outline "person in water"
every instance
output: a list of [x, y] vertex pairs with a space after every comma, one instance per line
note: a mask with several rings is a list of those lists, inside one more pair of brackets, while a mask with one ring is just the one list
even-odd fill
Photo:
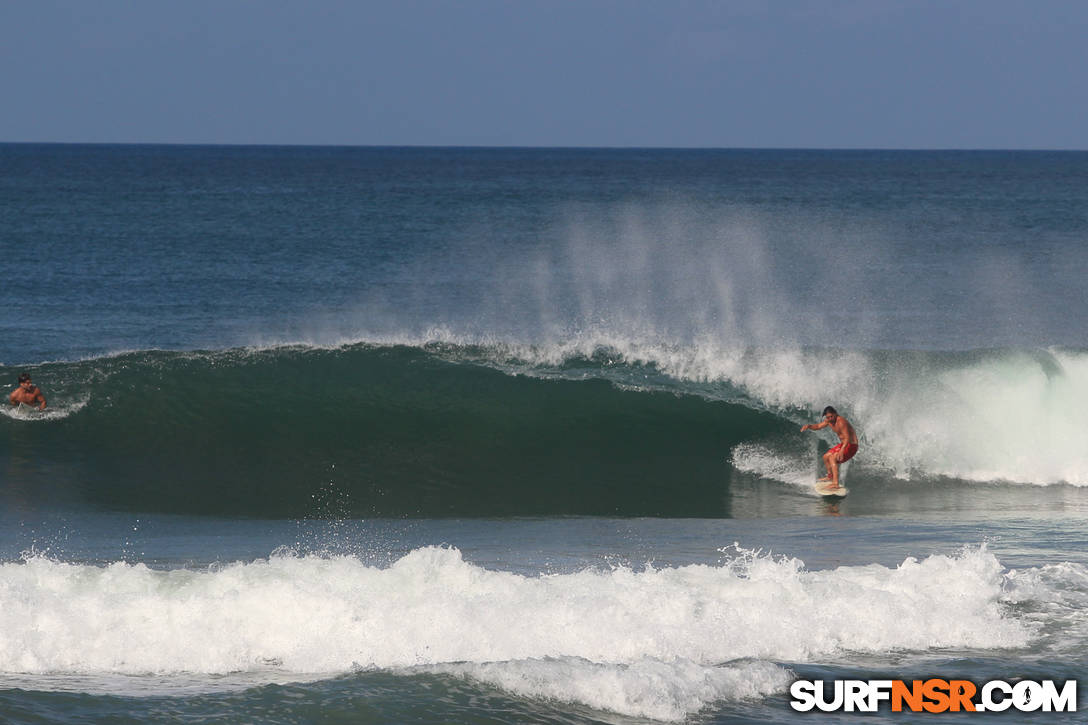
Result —
[[40, 389], [32, 383], [30, 375], [26, 373], [22, 373], [18, 379], [19, 385], [10, 395], [9, 399], [11, 406], [17, 406], [20, 404], [25, 404], [43, 410], [46, 408], [46, 400]]
[[817, 424], [806, 424], [801, 429], [801, 433], [810, 430], [819, 430], [830, 426], [840, 439], [840, 443], [829, 450], [822, 456], [828, 475], [817, 480], [821, 482], [830, 481], [834, 484], [828, 488], [839, 488], [839, 466], [854, 457], [858, 450], [858, 439], [853, 426], [832, 407], [828, 405], [823, 412], [824, 420]]

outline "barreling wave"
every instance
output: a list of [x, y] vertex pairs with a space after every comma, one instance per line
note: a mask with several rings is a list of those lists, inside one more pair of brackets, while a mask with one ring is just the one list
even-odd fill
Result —
[[295, 516], [312, 513], [316, 491], [337, 490], [337, 515], [487, 516], [492, 515], [622, 515], [699, 516], [727, 514], [730, 477], [738, 468], [792, 483], [814, 459], [816, 435], [799, 435], [798, 422], [815, 420], [824, 404], [832, 403], [854, 422], [862, 436], [862, 454], [851, 466], [881, 479], [939, 476], [974, 481], [1088, 485], [1088, 405], [1088, 354], [1074, 351], [872, 352], [813, 349], [723, 349], [713, 345], [645, 346], [600, 339], [542, 347], [434, 342], [409, 345], [358, 343], [326, 348], [303, 345], [201, 352], [138, 351], [87, 360], [41, 364], [33, 372], [49, 395], [52, 413], [7, 412], [1, 455], [12, 497], [74, 499], [110, 508], [232, 515]]

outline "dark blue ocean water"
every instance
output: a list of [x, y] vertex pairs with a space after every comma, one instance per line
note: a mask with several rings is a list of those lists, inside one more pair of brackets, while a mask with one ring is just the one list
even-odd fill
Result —
[[[1088, 606], [1088, 344], [1082, 322], [1088, 312], [1088, 153], [345, 148], [0, 145], [1, 379], [29, 371], [48, 397], [46, 412], [5, 408], [0, 431], [0, 717], [15, 722], [512, 722], [791, 722], [785, 693], [795, 677], [1083, 678]], [[846, 470], [849, 497], [823, 500], [809, 490], [828, 437], [798, 431], [832, 403], [858, 427], [862, 451]]]
[[1088, 154], [1068, 152], [926, 152], [545, 150], [8, 145], [0, 146], [0, 219], [8, 277], [2, 296], [6, 307], [0, 361], [18, 364], [127, 350], [213, 348], [265, 341], [367, 339], [362, 333], [403, 333], [447, 325], [457, 333], [516, 335], [527, 340], [591, 325], [653, 327], [676, 338], [728, 332], [746, 342], [760, 335], [840, 346], [946, 348], [1082, 344], [1084, 237], [1088, 224]]

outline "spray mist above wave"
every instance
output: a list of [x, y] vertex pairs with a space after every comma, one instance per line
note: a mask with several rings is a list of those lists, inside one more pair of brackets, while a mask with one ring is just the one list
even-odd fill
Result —
[[305, 319], [278, 337], [321, 341], [360, 338], [363, 334], [417, 334], [436, 326], [452, 330], [464, 338], [516, 340], [547, 346], [592, 330], [633, 342], [687, 344], [706, 338], [734, 347], [814, 346], [842, 348], [962, 349], [976, 347], [1075, 344], [1083, 337], [1053, 322], [1065, 311], [1061, 303], [1035, 293], [1046, 288], [1048, 268], [1042, 261], [1030, 268], [1007, 251], [975, 245], [951, 256], [961, 267], [954, 284], [936, 284], [930, 267], [919, 263], [918, 230], [903, 226], [903, 220], [873, 210], [834, 214], [823, 208], [779, 204], [763, 207], [724, 199], [641, 194], [626, 200], [576, 201], [554, 206], [526, 233], [483, 222], [452, 227], [442, 245], [411, 261], [386, 283], [362, 291], [355, 307], [307, 313]]
[[[518, 340], [546, 347], [591, 331], [631, 341], [688, 343], [706, 336], [734, 346], [786, 344], [820, 344], [849, 332], [851, 344], [866, 345], [867, 334], [878, 332], [875, 321], [852, 316], [846, 329], [841, 310], [866, 310], [865, 300], [888, 291], [863, 272], [881, 254], [880, 233], [870, 229], [835, 229], [820, 219], [771, 217], [745, 207], [673, 199], [646, 203], [572, 204], [531, 242], [503, 242], [500, 229], [478, 228], [456, 233], [446, 248], [414, 263], [394, 286], [364, 293], [356, 308], [308, 316], [303, 326], [281, 332], [278, 337], [318, 342], [423, 333], [436, 327], [454, 331], [461, 339]], [[856, 265], [839, 270], [825, 258], [827, 243], [850, 246]], [[827, 285], [833, 271], [836, 285]]]
[[[337, 311], [297, 338], [317, 342], [363, 340], [425, 345], [435, 340], [458, 348], [483, 347], [482, 362], [512, 372], [571, 374], [583, 359], [591, 362], [581, 372], [619, 383], [751, 404], [800, 423], [831, 403], [854, 419], [866, 439], [859, 465], [876, 465], [904, 478], [942, 476], [977, 481], [1088, 485], [1088, 459], [1077, 441], [1088, 437], [1088, 420], [1075, 401], [1084, 399], [1083, 354], [1053, 352], [1046, 346], [1081, 338], [1053, 326], [1055, 301], [1037, 294], [1050, 268], [1040, 262], [1029, 270], [1007, 250], [972, 247], [961, 252], [964, 272], [953, 285], [933, 285], [909, 233], [886, 216], [852, 214], [843, 218], [780, 206], [775, 211], [705, 199], [660, 198], [640, 201], [572, 204], [531, 242], [501, 243], [502, 230], [482, 227], [459, 231], [446, 251], [426, 258], [405, 273], [407, 286], [365, 297], [356, 310]], [[601, 372], [600, 356], [640, 370]], [[1010, 425], [1007, 406], [1024, 406], [1025, 418]], [[1030, 353], [972, 353], [972, 349], [994, 351], [1004, 346]], [[959, 351], [960, 357], [942, 358], [941, 350]]]
[[[465, 561], [457, 549], [429, 547], [413, 551], [387, 567], [368, 566], [356, 558], [281, 555], [198, 570], [153, 570], [142, 564], [74, 565], [35, 556], [18, 563], [0, 564], [0, 673], [155, 675], [245, 673], [277, 682], [284, 673], [325, 676], [371, 668], [410, 674], [421, 667], [484, 681], [529, 696], [544, 696], [642, 716], [676, 718], [716, 701], [783, 691], [790, 677], [778, 664], [901, 650], [926, 651], [948, 647], [984, 649], [1024, 647], [1033, 640], [1038, 624], [1013, 617], [1004, 600], [1058, 602], [1068, 594], [1051, 595], [1054, 584], [1042, 578], [1009, 594], [1009, 581], [995, 557], [983, 548], [907, 561], [895, 568], [874, 565], [808, 572], [800, 560], [729, 549], [719, 565], [635, 570], [624, 567], [535, 576], [489, 570]], [[615, 690], [587, 692], [585, 679], [615, 682]], [[826, 618], [825, 611], [850, 611], [851, 618]]]

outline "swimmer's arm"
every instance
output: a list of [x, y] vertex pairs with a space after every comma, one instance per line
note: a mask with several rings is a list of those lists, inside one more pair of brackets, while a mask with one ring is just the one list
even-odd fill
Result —
[[16, 395], [18, 391], [17, 389], [11, 393], [9, 397], [9, 401], [12, 406], [16, 406], [19, 404], [16, 400]]
[[39, 410], [45, 410], [47, 405], [46, 400], [43, 394], [39, 390], [37, 398], [40, 402]]

